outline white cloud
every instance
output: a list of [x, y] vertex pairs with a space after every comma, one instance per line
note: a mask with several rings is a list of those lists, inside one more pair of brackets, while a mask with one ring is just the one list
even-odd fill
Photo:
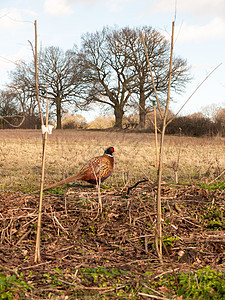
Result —
[[85, 0], [45, 0], [44, 7], [47, 13], [52, 14], [50, 15], [61, 16], [68, 15], [73, 13], [73, 11], [72, 7], [74, 3], [87, 4], [90, 6], [93, 6], [100, 2], [102, 2], [108, 6], [110, 10], [111, 11], [116, 12], [120, 11], [124, 8], [124, 4], [127, 2], [131, 2], [135, 0]]
[[223, 0], [156, 0], [153, 5], [152, 7], [154, 11], [161, 12], [174, 12], [176, 5], [177, 14], [181, 13], [188, 12], [195, 15], [199, 17], [218, 16], [225, 16], [225, 1]]
[[107, 3], [109, 6], [111, 11], [115, 12], [119, 12], [119, 11], [123, 10], [125, 2], [126, 4], [126, 2], [130, 2], [133, 0], [108, 0], [108, 3]]
[[[44, 7], [47, 13], [48, 13], [55, 16], [62, 16], [69, 15], [73, 13], [72, 5], [75, 3], [83, 3], [87, 4], [94, 5], [98, 2], [103, 0], [45, 0], [44, 5]], [[115, 0], [118, 1], [122, 1], [120, 0]]]
[[213, 19], [208, 23], [204, 25], [190, 25], [185, 22], [181, 26], [177, 26], [176, 28], [176, 32], [178, 32], [178, 36], [177, 41], [179, 42], [183, 42], [196, 41], [201, 42], [209, 40], [214, 40], [218, 39], [225, 38], [225, 21], [221, 18], [217, 17]]
[[70, 1], [68, 0], [45, 0], [44, 5], [44, 7], [47, 13], [48, 13], [55, 16], [62, 16], [72, 14], [73, 12]]
[[34, 18], [38, 16], [38, 13], [33, 10], [27, 9], [23, 9], [22, 12], [26, 15], [30, 17]]

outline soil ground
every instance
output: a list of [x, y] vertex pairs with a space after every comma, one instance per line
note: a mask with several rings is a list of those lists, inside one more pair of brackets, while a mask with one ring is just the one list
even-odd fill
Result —
[[[155, 295], [154, 299], [166, 299], [166, 295], [176, 295], [172, 288], [161, 284], [161, 288], [155, 288], [157, 281], [162, 279], [164, 275], [173, 275], [184, 272], [188, 272], [209, 266], [215, 270], [224, 272], [225, 262], [225, 224], [224, 220], [225, 200], [224, 190], [203, 188], [198, 186], [164, 185], [162, 197], [163, 223], [163, 262], [159, 262], [155, 249], [154, 228], [156, 221], [155, 199], [156, 189], [151, 183], [145, 182], [128, 191], [127, 187], [123, 188], [108, 186], [101, 187], [101, 196], [103, 204], [103, 213], [98, 212], [98, 193], [95, 187], [88, 185], [82, 185], [74, 184], [58, 190], [62, 194], [45, 193], [43, 201], [41, 240], [41, 261], [34, 264], [39, 195], [27, 194], [17, 191], [1, 191], [0, 196], [0, 269], [9, 275], [22, 276], [33, 288], [24, 292], [24, 298], [31, 299], [145, 299], [148, 293]], [[21, 298], [19, 291], [17, 299]]]

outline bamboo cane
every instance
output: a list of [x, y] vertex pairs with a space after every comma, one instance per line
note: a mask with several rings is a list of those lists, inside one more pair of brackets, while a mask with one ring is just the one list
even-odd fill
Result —
[[[41, 179], [40, 192], [39, 205], [38, 216], [37, 231], [36, 242], [35, 253], [35, 257], [34, 261], [37, 262], [41, 260], [40, 249], [40, 240], [41, 222], [43, 195], [44, 178], [45, 164], [46, 146], [47, 136], [47, 132], [45, 131], [42, 135], [43, 148], [42, 157], [42, 170]], [[39, 95], [38, 74], [37, 59], [37, 24], [36, 19], [34, 23], [35, 31], [35, 48], [34, 55], [35, 75], [35, 80], [36, 94], [39, 110], [41, 120], [41, 124], [43, 127], [44, 123], [41, 107]], [[48, 119], [49, 103], [47, 100], [46, 124], [47, 127], [48, 125]]]
[[165, 132], [167, 124], [167, 116], [169, 108], [170, 94], [171, 81], [172, 73], [173, 48], [174, 30], [174, 20], [172, 23], [171, 48], [170, 58], [169, 73], [169, 78], [167, 94], [167, 98], [165, 110], [163, 117], [163, 126], [161, 134], [160, 148], [159, 155], [159, 164], [157, 180], [157, 227], [156, 242], [156, 246], [158, 251], [159, 260], [162, 261], [162, 221], [161, 223], [162, 218], [161, 197], [161, 190], [162, 176], [163, 162], [164, 146], [164, 142]]
[[[37, 233], [36, 239], [35, 256], [35, 262], [39, 262], [41, 260], [40, 249], [40, 241], [41, 223], [42, 212], [43, 196], [44, 181], [45, 169], [45, 165], [46, 149], [47, 135], [47, 131], [45, 131], [45, 133], [43, 135], [43, 144], [42, 163], [42, 168], [41, 181], [40, 190], [39, 207], [38, 214]], [[49, 106], [49, 102], [47, 99], [47, 103], [46, 122], [46, 127], [48, 127], [48, 116]]]
[[154, 117], [154, 122], [155, 138], [155, 144], [156, 160], [156, 167], [158, 173], [159, 162], [158, 147], [158, 132], [157, 123], [156, 112], [156, 108], [155, 101], [153, 101]]
[[35, 72], [35, 82], [36, 90], [36, 94], [39, 110], [41, 120], [41, 124], [44, 125], [43, 116], [41, 108], [40, 100], [39, 96], [39, 92], [38, 75], [37, 58], [37, 22], [36, 19], [34, 23], [35, 29], [35, 49], [34, 56]]
[[170, 57], [169, 73], [169, 77], [166, 106], [164, 113], [162, 112], [157, 94], [157, 91], [154, 83], [154, 79], [153, 74], [148, 56], [147, 49], [142, 32], [141, 34], [143, 43], [150, 72], [157, 103], [159, 112], [163, 122], [163, 127], [161, 133], [160, 145], [159, 154], [158, 151], [157, 130], [156, 119], [156, 115], [155, 111], [154, 121], [155, 125], [155, 133], [156, 153], [157, 181], [157, 200], [156, 204], [157, 208], [157, 222], [155, 230], [155, 241], [156, 251], [158, 255], [160, 261], [162, 262], [162, 225], [161, 220], [162, 220], [161, 197], [161, 184], [162, 180], [163, 158], [163, 151], [165, 131], [167, 125], [166, 121], [169, 107], [170, 93], [171, 84], [172, 68], [173, 50], [174, 28], [174, 20], [172, 23], [171, 50]]

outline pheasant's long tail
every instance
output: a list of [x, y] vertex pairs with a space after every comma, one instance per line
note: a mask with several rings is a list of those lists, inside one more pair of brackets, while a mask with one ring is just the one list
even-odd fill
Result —
[[[60, 186], [64, 184], [66, 184], [72, 182], [76, 180], [79, 180], [80, 178], [79, 174], [75, 175], [74, 175], [58, 182], [48, 186], [43, 189], [43, 191], [53, 188]], [[38, 190], [36, 191], [32, 192], [35, 193], [39, 192], [39, 190]]]

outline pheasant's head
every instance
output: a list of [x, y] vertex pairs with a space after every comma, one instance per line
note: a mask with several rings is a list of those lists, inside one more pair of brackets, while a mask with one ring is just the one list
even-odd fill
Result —
[[112, 147], [110, 147], [106, 149], [104, 153], [105, 154], [112, 156], [113, 156], [114, 148]]

